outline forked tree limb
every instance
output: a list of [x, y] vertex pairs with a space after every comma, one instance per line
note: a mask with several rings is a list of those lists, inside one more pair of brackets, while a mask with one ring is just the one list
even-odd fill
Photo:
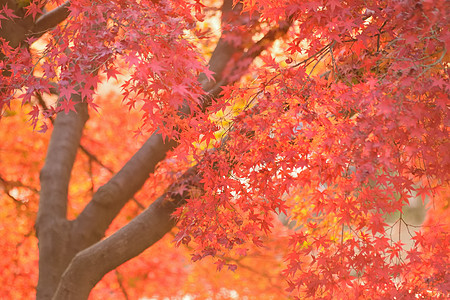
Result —
[[72, 261], [63, 275], [60, 283], [53, 299], [75, 300], [87, 299], [91, 290], [104, 275], [130, 259], [138, 255], [158, 241], [168, 232], [169, 232], [177, 221], [173, 219], [172, 214], [176, 208], [182, 205], [189, 196], [188, 190], [181, 195], [176, 193], [178, 185], [182, 184], [189, 189], [196, 188], [200, 188], [200, 178], [197, 174], [197, 167], [192, 167], [174, 184], [145, 210], [125, 226], [106, 239], [78, 253]]

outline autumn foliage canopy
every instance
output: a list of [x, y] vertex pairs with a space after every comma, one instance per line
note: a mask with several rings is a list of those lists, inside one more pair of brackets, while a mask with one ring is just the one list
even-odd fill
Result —
[[[130, 299], [192, 296], [201, 299], [387, 299], [445, 298], [450, 296], [449, 175], [450, 166], [449, 117], [449, 7], [447, 1], [277, 0], [140, 0], [51, 1], [1, 0], [0, 13], [0, 138], [0, 234], [1, 299], [88, 299]], [[427, 212], [420, 224], [409, 223], [405, 212], [413, 203], [425, 205]]]

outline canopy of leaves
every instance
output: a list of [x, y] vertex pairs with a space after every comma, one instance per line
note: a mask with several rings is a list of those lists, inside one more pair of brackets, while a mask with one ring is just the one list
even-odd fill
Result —
[[[9, 283], [0, 292], [0, 298], [30, 298], [37, 281], [37, 245], [33, 225], [38, 210], [39, 170], [42, 166], [54, 114], [76, 110], [74, 93], [87, 103], [92, 114], [84, 132], [69, 191], [69, 218], [75, 219], [98, 188], [140, 147], [141, 141], [156, 130], [177, 144], [109, 228], [108, 235], [116, 231], [175, 183], [172, 199], [181, 195], [186, 201], [175, 210], [178, 227], [137, 259], [123, 265], [103, 278], [91, 295], [100, 298], [123, 294], [133, 299], [143, 296], [168, 297], [191, 295], [201, 298], [274, 297], [341, 299], [449, 297], [449, 173], [450, 167], [449, 114], [449, 13], [447, 1], [414, 1], [254, 0], [234, 1], [236, 14], [227, 17], [221, 1], [164, 0], [160, 1], [74, 1], [67, 4], [67, 18], [48, 33], [28, 32], [19, 44], [5, 34], [0, 38], [2, 75], [0, 83], [1, 137], [1, 195], [0, 252], [10, 259], [2, 261], [1, 281]], [[34, 22], [58, 5], [58, 1], [33, 1], [19, 8], [2, 2], [0, 17], [3, 32], [12, 23]], [[428, 206], [427, 218], [421, 227], [407, 222], [402, 211], [417, 198]], [[211, 54], [218, 39], [235, 50], [220, 74], [215, 74]], [[179, 179], [182, 173], [194, 165], [200, 177], [195, 187]], [[388, 224], [387, 215], [399, 216]], [[411, 240], [406, 246], [401, 233]], [[224, 272], [210, 276], [215, 268]], [[394, 224], [398, 234], [392, 235]]]

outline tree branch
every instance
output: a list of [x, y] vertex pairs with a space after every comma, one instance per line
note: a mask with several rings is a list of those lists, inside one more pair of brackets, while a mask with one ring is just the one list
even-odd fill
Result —
[[71, 1], [68, 0], [64, 3], [58, 7], [46, 13], [39, 17], [31, 30], [32, 36], [37, 38], [43, 35], [44, 33], [53, 28], [66, 19], [70, 13], [68, 8]]
[[81, 137], [83, 128], [88, 118], [87, 103], [81, 103], [81, 97], [74, 93], [71, 98], [78, 102], [75, 106], [77, 112], [72, 112], [67, 113], [63, 112], [58, 113], [54, 126], [44, 165], [40, 174], [41, 191], [40, 195], [41, 199], [40, 204], [40, 215], [38, 215], [38, 225], [41, 217], [47, 217], [42, 214], [50, 214], [54, 217], [66, 219], [67, 197], [70, 176]]
[[[80, 252], [76, 255], [63, 275], [60, 283], [53, 299], [63, 299], [68, 300], [83, 299], [87, 299], [91, 290], [104, 275], [130, 259], [138, 255], [162, 238], [165, 234], [171, 230], [177, 221], [172, 217], [172, 213], [186, 201], [190, 196], [189, 190], [196, 189], [201, 189], [200, 177], [197, 173], [197, 166], [190, 168], [175, 184], [170, 186], [166, 193], [161, 196], [155, 201], [144, 211], [125, 226], [109, 237]], [[187, 190], [181, 195], [176, 192], [180, 184], [187, 187]]]
[[253, 60], [257, 57], [273, 43], [277, 39], [282, 36], [286, 34], [292, 24], [290, 17], [288, 21], [284, 21], [281, 25], [276, 28], [272, 29], [267, 33], [257, 42], [252, 45], [239, 59], [232, 70], [229, 76], [224, 77], [214, 85], [210, 88], [209, 95], [213, 95], [213, 97], [204, 97], [202, 104], [202, 110], [204, 110], [212, 104], [212, 100], [219, 95], [222, 90], [222, 87], [237, 81], [247, 72]]
[[0, 175], [0, 182], [3, 186], [5, 191], [8, 192], [13, 188], [14, 188], [18, 187], [27, 189], [33, 192], [34, 193], [39, 193], [39, 190], [34, 187], [21, 183], [23, 182], [17, 181], [9, 181], [4, 178]]
[[163, 141], [161, 134], [155, 132], [129, 161], [125, 165], [117, 174], [97, 191], [90, 202], [74, 222], [73, 233], [73, 248], [74, 254], [80, 250], [96, 242], [101, 239], [112, 221], [129, 199], [139, 190], [156, 167], [157, 163], [161, 161], [169, 150], [176, 146], [176, 142], [172, 140]]
[[[199, 77], [199, 81], [205, 91], [210, 91], [214, 87], [215, 83], [219, 82], [223, 79], [224, 71], [229, 63], [232, 62], [232, 58], [234, 54], [244, 51], [242, 47], [243, 46], [239, 47], [226, 41], [226, 35], [230, 33], [228, 31], [224, 31], [220, 38], [212, 55], [209, 61], [209, 66], [210, 70], [214, 72], [213, 76], [216, 81], [209, 81], [203, 73]], [[233, 10], [233, 0], [224, 0], [221, 8], [222, 12], [221, 23], [224, 24], [236, 23], [239, 19], [244, 17], [246, 15], [240, 13], [240, 7], [236, 6]]]

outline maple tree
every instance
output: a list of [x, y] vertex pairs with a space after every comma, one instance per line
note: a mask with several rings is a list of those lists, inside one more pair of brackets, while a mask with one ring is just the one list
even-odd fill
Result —
[[[448, 69], [449, 57], [448, 8], [445, 1], [302, 1], [211, 1], [161, 0], [125, 1], [0, 1], [2, 168], [0, 172], [2, 213], [0, 230], [8, 237], [0, 243], [1, 254], [12, 259], [2, 261], [2, 298], [30, 298], [36, 289], [36, 299], [130, 298], [191, 296], [200, 298], [275, 297], [342, 299], [444, 298], [449, 296], [449, 204]], [[404, 216], [405, 205], [418, 198], [429, 206], [423, 226], [412, 226]], [[391, 233], [395, 224], [412, 240], [409, 247]], [[387, 223], [387, 215], [397, 215], [394, 225]], [[223, 272], [211, 277], [211, 267]]]

